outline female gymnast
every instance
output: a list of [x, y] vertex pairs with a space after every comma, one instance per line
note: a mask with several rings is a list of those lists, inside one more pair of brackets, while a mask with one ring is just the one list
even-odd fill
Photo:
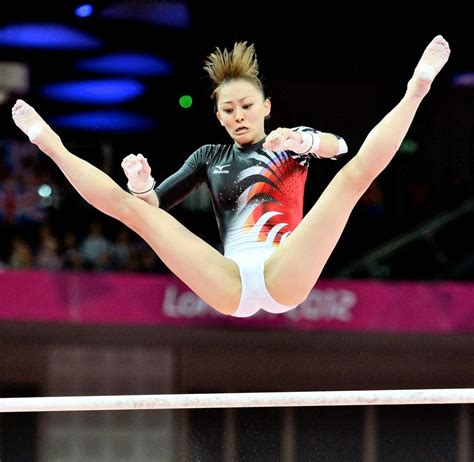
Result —
[[[205, 67], [216, 87], [213, 93], [218, 119], [234, 141], [233, 146], [205, 145], [192, 154], [181, 169], [156, 188], [148, 163], [142, 155], [127, 156], [121, 164], [128, 178], [129, 194], [103, 172], [67, 150], [59, 137], [31, 106], [19, 99], [12, 109], [13, 120], [37, 147], [54, 161], [81, 196], [97, 209], [127, 225], [145, 240], [174, 274], [209, 305], [221, 313], [241, 317], [251, 316], [261, 309], [275, 314], [288, 311], [302, 302], [314, 286], [325, 264], [338, 241], [352, 210], [361, 196], [394, 156], [407, 132], [420, 103], [429, 90], [433, 80], [449, 58], [450, 49], [445, 39], [439, 34], [429, 43], [416, 67], [400, 102], [371, 130], [356, 155], [342, 167], [307, 214], [302, 218], [303, 186], [310, 157], [336, 157], [346, 151], [345, 143], [337, 136], [302, 127], [294, 129], [280, 128], [265, 135], [264, 122], [271, 108], [258, 77], [258, 65], [252, 44], [236, 43], [232, 51], [218, 49], [208, 57]], [[163, 209], [176, 204], [203, 181], [209, 186], [224, 246], [224, 255], [189, 231]]]

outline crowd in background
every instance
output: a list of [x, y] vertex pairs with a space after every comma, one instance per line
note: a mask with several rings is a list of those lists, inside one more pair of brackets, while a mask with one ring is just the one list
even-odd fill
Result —
[[37, 228], [38, 234], [31, 240], [21, 234], [13, 234], [10, 240], [11, 245], [2, 266], [14, 269], [30, 269], [34, 268], [52, 271], [65, 270], [79, 271], [84, 270], [103, 271], [154, 272], [160, 269], [159, 261], [154, 252], [142, 241], [131, 238], [131, 234], [125, 229], [119, 229], [114, 238], [105, 236], [101, 222], [97, 221], [90, 224], [89, 232], [80, 238], [73, 230], [68, 230], [62, 235], [55, 234], [50, 225], [44, 224]]
[[[2, 235], [2, 248], [0, 254], [0, 267], [15, 269], [41, 269], [48, 270], [153, 272], [168, 273], [167, 268], [144, 241], [120, 223], [96, 211], [81, 199], [50, 161], [27, 142], [9, 140], [0, 143], [0, 228]], [[347, 229], [325, 271], [325, 275], [333, 276], [341, 266], [422, 222], [457, 206], [469, 196], [469, 186], [456, 178], [447, 178], [442, 200], [436, 197], [435, 188], [427, 176], [408, 159], [403, 159], [403, 173], [378, 178], [361, 198], [353, 213]], [[451, 255], [442, 249], [444, 245], [437, 236], [425, 236], [424, 241], [409, 249], [398, 264], [401, 269], [393, 277], [440, 277], [439, 271], [433, 273], [434, 263], [445, 267]], [[217, 229], [210, 207], [201, 191], [190, 203], [190, 209], [184, 211], [177, 207], [178, 220], [189, 220], [185, 225], [221, 251]], [[468, 239], [469, 228], [461, 227], [466, 236], [459, 234], [459, 226], [453, 228], [440, 238], [450, 242], [449, 247], [458, 246], [454, 253], [466, 253], [461, 244]], [[382, 272], [377, 276], [391, 276]], [[472, 254], [469, 258], [472, 272]], [[444, 277], [457, 277], [454, 273]], [[396, 258], [392, 266], [397, 267]], [[410, 273], [416, 267], [418, 272]]]

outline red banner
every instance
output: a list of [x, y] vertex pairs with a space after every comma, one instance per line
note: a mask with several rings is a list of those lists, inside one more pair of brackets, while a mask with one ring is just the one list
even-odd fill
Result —
[[364, 280], [325, 280], [319, 281], [305, 302], [290, 312], [277, 315], [261, 312], [249, 318], [240, 319], [221, 315], [210, 308], [182, 283], [171, 276], [108, 273], [81, 273], [26, 271], [7, 271], [0, 274], [0, 320], [33, 322], [58, 322], [90, 324], [180, 326], [211, 326], [261, 328], [284, 328], [330, 330], [394, 332], [474, 332], [474, 282], [387, 282]]

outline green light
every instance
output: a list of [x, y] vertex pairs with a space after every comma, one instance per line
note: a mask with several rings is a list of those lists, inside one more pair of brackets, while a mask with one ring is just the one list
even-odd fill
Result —
[[418, 149], [418, 143], [414, 140], [409, 138], [405, 138], [407, 139], [404, 139], [399, 149], [400, 153], [406, 154], [410, 155], [416, 153]]
[[193, 102], [192, 97], [188, 95], [184, 95], [179, 98], [179, 103], [181, 107], [186, 109], [190, 107], [192, 107], [191, 106]]

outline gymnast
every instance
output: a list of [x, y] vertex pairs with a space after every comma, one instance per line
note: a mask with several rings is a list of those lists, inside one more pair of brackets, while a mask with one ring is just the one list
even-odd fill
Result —
[[[22, 100], [17, 101], [12, 110], [13, 121], [40, 150], [53, 160], [80, 195], [95, 208], [125, 224], [145, 240], [174, 274], [210, 306], [221, 313], [238, 317], [249, 317], [261, 309], [273, 313], [282, 313], [294, 308], [305, 299], [314, 286], [343, 231], [352, 210], [361, 196], [394, 157], [435, 77], [449, 59], [450, 49], [446, 40], [438, 34], [426, 47], [400, 101], [369, 133], [359, 150], [337, 173], [308, 213], [303, 217], [304, 186], [309, 163], [315, 158], [337, 158], [348, 150], [342, 137], [307, 127], [279, 128], [265, 135], [265, 120], [271, 112], [271, 104], [264, 92], [254, 46], [240, 41], [230, 50], [217, 48], [207, 58], [204, 66], [214, 85], [213, 97], [217, 119], [234, 141], [228, 145], [203, 145], [190, 156], [179, 170], [156, 187], [148, 162], [142, 154], [128, 156], [121, 162], [128, 180], [127, 192], [102, 171], [67, 150], [60, 138], [32, 107]], [[188, 230], [167, 212], [203, 182], [209, 187], [224, 249], [224, 255]]]

